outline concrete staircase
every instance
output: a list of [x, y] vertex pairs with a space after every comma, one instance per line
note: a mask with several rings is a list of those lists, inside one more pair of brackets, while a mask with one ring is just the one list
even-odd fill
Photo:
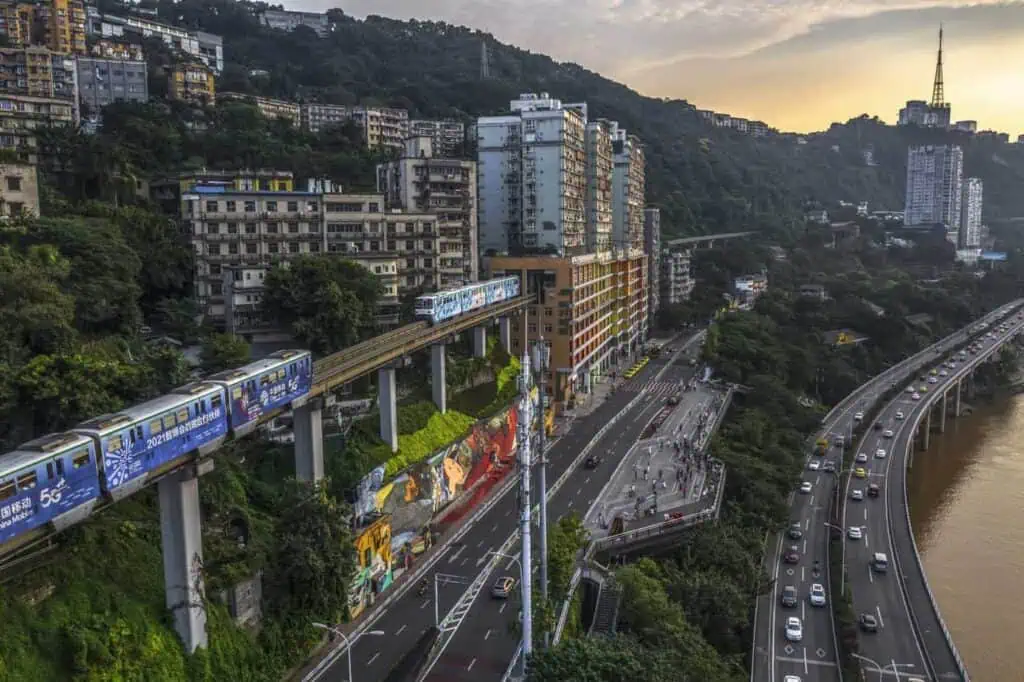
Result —
[[610, 636], [615, 634], [620, 603], [622, 595], [622, 587], [610, 578], [602, 583], [595, 610], [595, 614], [589, 634]]

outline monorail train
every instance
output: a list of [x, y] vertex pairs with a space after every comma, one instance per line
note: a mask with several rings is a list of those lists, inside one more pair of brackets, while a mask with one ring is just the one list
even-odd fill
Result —
[[86, 518], [101, 499], [118, 500], [142, 488], [154, 478], [219, 446], [229, 435], [239, 437], [255, 429], [262, 417], [310, 393], [313, 369], [311, 353], [303, 350], [283, 350], [237, 369], [225, 371], [176, 389], [168, 394], [115, 413], [89, 420], [64, 433], [50, 434], [25, 443], [12, 452], [0, 455], [0, 546], [49, 522], [59, 531]]
[[420, 296], [415, 301], [415, 319], [429, 321], [432, 325], [450, 320], [467, 313], [481, 308], [515, 298], [520, 295], [520, 282], [518, 277], [505, 277]]

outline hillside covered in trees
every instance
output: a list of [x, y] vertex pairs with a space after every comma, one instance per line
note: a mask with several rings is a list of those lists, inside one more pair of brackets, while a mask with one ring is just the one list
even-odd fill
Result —
[[[864, 116], [817, 134], [753, 137], [739, 132], [714, 128], [699, 118], [690, 102], [646, 97], [575, 64], [559, 64], [548, 57], [499, 43], [489, 33], [428, 21], [398, 21], [377, 16], [357, 21], [338, 10], [329, 10], [332, 32], [322, 39], [305, 26], [286, 34], [260, 26], [257, 15], [267, 5], [229, 0], [142, 0], [139, 6], [157, 10], [159, 20], [224, 36], [226, 66], [217, 89], [291, 99], [346, 104], [392, 105], [408, 109], [413, 117], [447, 117], [465, 120], [506, 110], [508, 101], [522, 92], [548, 92], [564, 101], [588, 101], [591, 116], [617, 120], [645, 142], [648, 166], [648, 202], [663, 209], [665, 230], [674, 234], [692, 234], [744, 229], [784, 229], [799, 224], [805, 202], [868, 201], [873, 208], [901, 209], [905, 182], [906, 149], [909, 144], [954, 141], [966, 147], [965, 172], [986, 182], [986, 217], [1024, 216], [1024, 194], [1015, 191], [1024, 176], [1024, 148], [958, 133], [891, 127]], [[226, 124], [233, 134], [218, 138], [219, 145], [187, 145], [198, 113], [175, 108], [134, 125], [122, 115], [114, 134], [143, 171], [201, 158], [211, 167], [247, 161], [295, 162], [300, 170], [327, 170], [352, 185], [372, 180], [356, 168], [362, 160], [353, 151], [343, 163], [305, 163], [303, 152], [319, 148], [308, 136], [270, 125], [248, 127], [214, 112], [206, 122], [215, 128]], [[490, 77], [481, 80], [479, 65], [482, 42], [489, 47]], [[103, 11], [129, 12], [115, 1], [100, 1]], [[865, 162], [864, 150], [873, 152], [874, 166]], [[222, 145], [228, 143], [241, 145], [228, 154]], [[160, 55], [147, 54], [153, 65]], [[159, 48], [147, 44], [148, 54]]]

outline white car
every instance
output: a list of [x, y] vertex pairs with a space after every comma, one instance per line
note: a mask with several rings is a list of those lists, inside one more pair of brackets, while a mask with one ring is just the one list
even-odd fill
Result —
[[894, 432], [890, 429], [886, 429], [888, 430], [883, 431], [883, 437], [889, 439], [893, 438], [894, 436]]
[[898, 420], [902, 420], [906, 417], [902, 411], [897, 411], [895, 415], [895, 419]]
[[907, 393], [914, 393], [915, 391], [915, 387], [913, 386], [908, 386], [906, 390]]
[[915, 392], [911, 395], [912, 400], [916, 401], [920, 400], [921, 397], [919, 393]]
[[862, 539], [863, 535], [861, 528], [856, 526], [851, 526], [848, 530], [848, 535], [849, 539], [854, 540], [858, 540]]
[[852, 489], [850, 496], [853, 501], [863, 501], [864, 497], [864, 492], [860, 489]]
[[868, 457], [867, 453], [860, 452], [856, 457], [855, 460], [858, 463], [865, 463], [868, 461]]
[[934, 384], [938, 383], [938, 378], [934, 376], [932, 376], [928, 378], [928, 383], [930, 384]]
[[797, 642], [802, 641], [802, 625], [800, 619], [797, 617], [790, 617], [786, 619], [785, 630], [785, 635], [786, 639], [792, 642]]
[[948, 371], [944, 369], [939, 372], [939, 376], [942, 377], [948, 377]]
[[861, 422], [864, 418], [864, 413], [862, 412], [857, 412], [854, 416], [854, 420], [857, 422]]
[[800, 489], [801, 494], [807, 494], [812, 493], [813, 485], [810, 481], [806, 481], [801, 484]]
[[795, 675], [785, 675], [782, 682], [802, 682], [800, 677]]
[[875, 457], [879, 459], [884, 459], [887, 455], [887, 453], [885, 449], [880, 448], [875, 451]]
[[811, 585], [809, 596], [809, 600], [812, 605], [820, 607], [825, 606], [827, 601], [824, 587], [820, 584], [816, 583]]
[[808, 470], [815, 471], [819, 470], [821, 465], [819, 460], [815, 459], [810, 461], [808, 465]]

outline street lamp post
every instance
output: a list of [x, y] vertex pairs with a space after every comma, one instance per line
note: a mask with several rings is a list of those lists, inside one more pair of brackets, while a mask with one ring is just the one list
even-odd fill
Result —
[[439, 573], [434, 573], [434, 603], [435, 625], [440, 629], [439, 604], [439, 584], [470, 584], [470, 580], [462, 576]]
[[[542, 598], [546, 601], [548, 597], [548, 551], [547, 546], [548, 534], [547, 511], [547, 490], [546, 479], [547, 459], [545, 450], [546, 424], [546, 377], [548, 369], [548, 347], [542, 336], [533, 348], [533, 364], [537, 377], [537, 383], [539, 395], [540, 422], [538, 432], [538, 448], [539, 467], [540, 523], [539, 527], [540, 537], [540, 578]], [[544, 646], [548, 645], [548, 633], [544, 631]]]
[[853, 657], [870, 664], [879, 672], [879, 681], [883, 682], [885, 673], [889, 668], [892, 668], [895, 675], [899, 677], [899, 668], [913, 668], [914, 664], [904, 663], [898, 663], [892, 661], [884, 666], [880, 666], [876, 661], [868, 657], [854, 653], [850, 653]]
[[352, 649], [355, 643], [363, 636], [383, 636], [386, 632], [379, 630], [371, 630], [360, 633], [351, 640], [342, 632], [336, 628], [327, 625], [322, 623], [314, 622], [310, 624], [314, 627], [328, 631], [328, 632], [341, 637], [345, 643], [347, 650], [348, 674], [348, 682], [353, 682], [352, 663]]

